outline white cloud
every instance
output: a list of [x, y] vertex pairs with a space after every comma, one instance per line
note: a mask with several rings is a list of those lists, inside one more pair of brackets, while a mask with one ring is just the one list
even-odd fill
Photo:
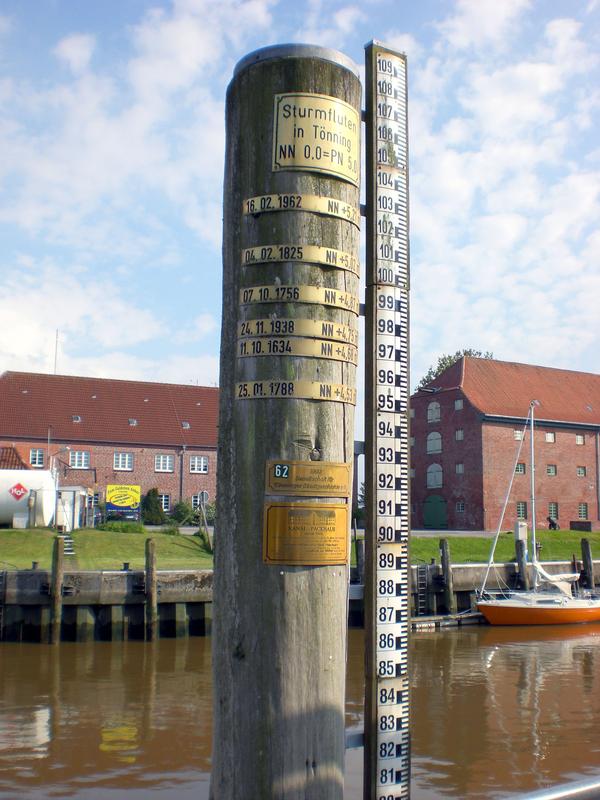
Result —
[[85, 34], [73, 34], [62, 39], [58, 44], [54, 50], [55, 55], [64, 63], [68, 66], [73, 73], [77, 74], [81, 73], [87, 69], [90, 63], [95, 47], [95, 37]]
[[443, 36], [452, 47], [459, 50], [474, 47], [500, 46], [505, 44], [508, 36], [523, 13], [528, 10], [531, 4], [531, 0], [464, 0], [456, 0], [456, 12], [437, 26]]

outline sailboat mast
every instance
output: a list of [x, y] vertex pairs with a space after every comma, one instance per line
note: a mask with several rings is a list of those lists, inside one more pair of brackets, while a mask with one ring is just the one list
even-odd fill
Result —
[[[535, 461], [534, 438], [534, 412], [535, 400], [530, 403], [530, 455], [531, 467], [530, 471], [531, 501], [531, 531], [532, 551], [531, 558], [533, 564], [537, 563], [536, 530], [536, 517], [535, 494]], [[537, 584], [537, 573], [534, 569], [534, 589]]]

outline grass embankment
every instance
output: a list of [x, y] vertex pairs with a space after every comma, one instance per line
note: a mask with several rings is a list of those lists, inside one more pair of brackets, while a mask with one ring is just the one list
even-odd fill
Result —
[[[567, 530], [550, 532], [544, 531], [536, 534], [536, 540], [541, 543], [540, 560], [545, 561], [570, 561], [574, 553], [581, 560], [581, 538], [589, 539], [593, 557], [600, 559], [600, 532], [593, 533]], [[451, 563], [483, 563], [488, 561], [492, 543], [492, 538], [456, 536], [448, 532], [440, 532], [438, 537], [447, 539], [449, 544]], [[434, 557], [439, 564], [439, 538], [424, 538], [412, 537], [410, 545], [411, 563], [428, 562]], [[515, 559], [515, 547], [514, 534], [510, 532], [500, 534], [494, 557], [495, 562], [507, 562]]]
[[[151, 536], [156, 542], [157, 565], [159, 569], [212, 569], [212, 557], [205, 550], [199, 537], [162, 534], [156, 531], [140, 533], [129, 533], [93, 530], [73, 531], [75, 556], [66, 558], [67, 568], [88, 570], [99, 569], [120, 569], [125, 561], [133, 568], [143, 568], [145, 563], [145, 539]], [[33, 561], [38, 561], [41, 569], [49, 568], [51, 564], [54, 532], [46, 529], [28, 530], [0, 530], [0, 569], [29, 569]], [[439, 538], [448, 538], [452, 563], [484, 563], [488, 561], [492, 540], [488, 537], [463, 537], [440, 531], [439, 536], [429, 538], [411, 537], [411, 563], [430, 562], [433, 557], [439, 563]], [[538, 540], [542, 545], [540, 556], [543, 561], [570, 561], [573, 554], [581, 558], [581, 538], [587, 538], [590, 542], [593, 555], [600, 559], [600, 532], [584, 533], [575, 531], [539, 532]], [[499, 539], [495, 557], [496, 562], [514, 560], [514, 537], [512, 533], [502, 533]], [[354, 545], [352, 551], [352, 563], [355, 564]]]
[[[203, 549], [201, 540], [196, 536], [162, 534], [155, 531], [144, 533], [126, 533], [95, 530], [82, 530], [72, 532], [75, 554], [65, 558], [66, 568], [83, 570], [108, 569], [121, 569], [124, 562], [129, 562], [131, 569], [143, 568], [145, 564], [145, 540], [150, 537], [156, 542], [157, 569], [212, 569], [212, 557]], [[49, 530], [8, 530], [0, 530], [0, 569], [30, 569], [32, 561], [38, 561], [40, 569], [51, 567], [54, 532]]]

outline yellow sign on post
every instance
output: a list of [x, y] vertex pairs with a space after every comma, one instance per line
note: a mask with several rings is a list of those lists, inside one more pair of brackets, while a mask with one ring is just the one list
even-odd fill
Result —
[[263, 559], [265, 563], [310, 566], [348, 564], [348, 504], [284, 503], [266, 503], [264, 510], [263, 549]]
[[269, 460], [266, 465], [266, 493], [293, 496], [333, 497], [348, 497], [350, 493], [350, 464], [313, 461], [295, 461]]
[[359, 142], [360, 119], [356, 109], [341, 100], [325, 95], [308, 93], [275, 94], [274, 103], [273, 170], [306, 170], [331, 174], [358, 186], [360, 161]]
[[128, 508], [135, 509], [139, 507], [141, 500], [141, 487], [134, 485], [107, 485], [106, 490], [106, 503], [117, 508]]

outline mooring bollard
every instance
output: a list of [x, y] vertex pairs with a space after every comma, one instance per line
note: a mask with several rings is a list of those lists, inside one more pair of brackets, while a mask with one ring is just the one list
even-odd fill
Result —
[[343, 797], [346, 606], [349, 564], [350, 504], [358, 328], [360, 110], [361, 90], [356, 67], [340, 53], [317, 47], [284, 44], [252, 53], [238, 64], [227, 94], [223, 264], [224, 276], [221, 355], [216, 548], [214, 582], [214, 746], [210, 797], [229, 800], [243, 795], [250, 798], [309, 797], [313, 800], [339, 800]]
[[51, 611], [50, 634], [50, 640], [52, 644], [60, 643], [62, 618], [62, 593], [64, 562], [64, 537], [58, 536], [54, 538], [50, 592], [51, 598]]
[[586, 587], [592, 591], [595, 587], [594, 568], [591, 547], [589, 540], [586, 538], [581, 538], [581, 545], [583, 568], [584, 579]]
[[520, 538], [515, 541], [517, 563], [518, 563], [519, 580], [520, 588], [529, 592], [530, 586], [527, 562], [526, 542]]
[[156, 640], [158, 633], [158, 614], [157, 581], [155, 542], [153, 539], [146, 539], [145, 546], [145, 580], [146, 602], [145, 606], [146, 618], [146, 636], [149, 641]]

